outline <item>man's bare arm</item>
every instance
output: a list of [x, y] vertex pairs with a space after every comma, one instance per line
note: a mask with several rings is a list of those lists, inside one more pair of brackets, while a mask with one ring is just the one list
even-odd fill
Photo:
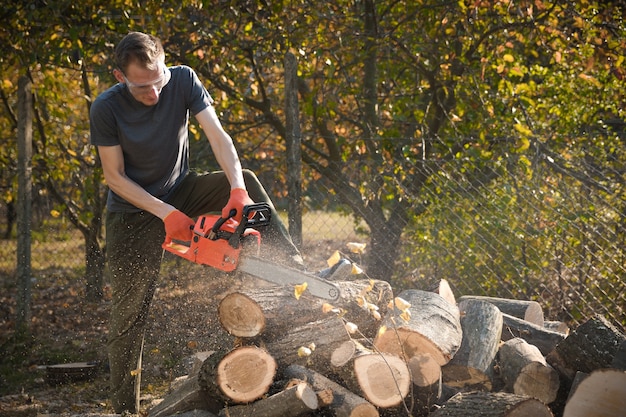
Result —
[[118, 195], [136, 207], [149, 212], [162, 219], [163, 219], [176, 208], [153, 196], [133, 181], [126, 176], [122, 150], [120, 145], [115, 146], [98, 146], [98, 150], [102, 165], [105, 179], [109, 187]]
[[230, 183], [231, 189], [240, 188], [246, 189], [243, 177], [241, 163], [231, 137], [224, 130], [215, 112], [214, 106], [210, 106], [195, 115], [210, 143], [220, 168], [224, 171]]

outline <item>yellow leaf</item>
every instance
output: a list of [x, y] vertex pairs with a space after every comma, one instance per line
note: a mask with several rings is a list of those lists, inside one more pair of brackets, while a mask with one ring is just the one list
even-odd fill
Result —
[[400, 316], [405, 322], [409, 322], [411, 318], [411, 314], [409, 310], [407, 310], [400, 314]]
[[366, 246], [366, 244], [364, 243], [348, 242], [346, 245], [351, 252], [354, 253], [358, 253], [362, 254], [363, 253]]
[[531, 136], [532, 135], [532, 131], [527, 127], [519, 123], [516, 123], [514, 126], [515, 130], [516, 130], [523, 135], [527, 136]]
[[354, 264], [352, 264], [351, 274], [355, 275], [362, 274], [363, 272], [363, 271], [358, 265]]
[[130, 371], [131, 376], [137, 376], [141, 374], [141, 369], [134, 369]]
[[322, 309], [323, 313], [327, 313], [333, 311], [335, 307], [328, 303], [324, 303], [322, 306]]
[[353, 334], [357, 332], [358, 331], [358, 327], [356, 324], [349, 322], [348, 321], [345, 325], [346, 330], [349, 334]]
[[316, 346], [314, 342], [311, 342], [308, 346], [308, 347], [311, 351], [315, 351]]
[[411, 304], [407, 301], [399, 297], [395, 297], [394, 299], [394, 303], [397, 309], [401, 311], [404, 311], [410, 308], [411, 306]]
[[306, 347], [302, 346], [298, 349], [297, 353], [299, 357], [305, 357], [310, 356], [312, 352], [311, 349], [310, 349]]
[[294, 294], [297, 300], [298, 300], [307, 288], [308, 286], [308, 285], [305, 281], [305, 283], [297, 285], [295, 285]]
[[378, 332], [378, 336], [382, 336], [387, 330], [387, 327], [383, 325], [379, 328], [377, 334]]
[[503, 57], [504, 61], [509, 63], [514, 62], [514, 58], [513, 55], [509, 54], [505, 54]]
[[3, 83], [3, 88], [8, 89], [13, 87], [13, 83], [9, 80], [8, 79], [4, 79], [2, 85]]
[[55, 210], [51, 210], [50, 214], [51, 214], [52, 217], [56, 218], [60, 217], [61, 213], [59, 211]]
[[329, 267], [331, 267], [335, 265], [341, 258], [339, 251], [336, 251], [327, 259], [327, 263]]
[[70, 149], [68, 149], [68, 153], [73, 157], [76, 157], [77, 155], [77, 154], [74, 150]]
[[366, 303], [366, 300], [361, 296], [360, 296], [356, 298], [356, 302], [359, 307], [364, 307]]

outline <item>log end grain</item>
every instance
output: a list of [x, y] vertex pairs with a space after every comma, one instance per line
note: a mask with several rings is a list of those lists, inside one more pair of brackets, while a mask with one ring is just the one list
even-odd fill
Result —
[[366, 399], [376, 406], [383, 408], [393, 407], [399, 405], [408, 394], [411, 383], [410, 374], [406, 363], [398, 356], [387, 354], [372, 354], [357, 357], [354, 362], [354, 373], [361, 389]]
[[273, 357], [263, 350], [253, 346], [249, 346], [236, 349], [224, 357], [219, 364], [217, 370], [217, 384], [222, 392], [229, 398], [237, 403], [247, 403], [255, 400], [261, 397], [267, 393], [272, 383], [277, 370], [277, 364]]
[[218, 307], [218, 316], [222, 327], [232, 335], [239, 337], [255, 337], [262, 333], [265, 327], [265, 316], [260, 306], [253, 300], [244, 294], [240, 293], [231, 293], [222, 299]]
[[626, 412], [626, 372], [615, 369], [601, 369], [593, 372], [580, 383], [571, 396], [566, 405], [563, 416], [566, 417], [623, 417]]
[[397, 328], [388, 328], [384, 331], [379, 332], [375, 340], [374, 344], [379, 351], [388, 353], [409, 359], [414, 356], [422, 354], [429, 355], [441, 366], [449, 362], [451, 356], [444, 353], [438, 346], [425, 336], [410, 329], [399, 327]]

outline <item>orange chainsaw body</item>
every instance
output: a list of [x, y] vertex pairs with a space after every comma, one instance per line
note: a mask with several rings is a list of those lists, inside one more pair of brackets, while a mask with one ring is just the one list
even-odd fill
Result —
[[207, 265], [226, 272], [230, 272], [235, 270], [239, 261], [239, 257], [242, 247], [241, 242], [243, 238], [256, 238], [257, 250], [260, 246], [260, 234], [258, 230], [246, 227], [247, 224], [267, 224], [259, 221], [249, 221], [247, 217], [248, 212], [256, 208], [255, 213], [265, 215], [265, 206], [251, 205], [247, 211], [245, 209], [242, 224], [230, 217], [225, 219], [218, 215], [210, 214], [203, 215], [198, 218], [193, 229], [193, 237], [189, 244], [171, 241], [162, 243], [162, 247], [169, 252], [198, 264]]

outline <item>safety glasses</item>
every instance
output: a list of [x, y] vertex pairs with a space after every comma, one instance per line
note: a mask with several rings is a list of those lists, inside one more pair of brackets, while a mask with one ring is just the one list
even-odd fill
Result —
[[160, 77], [156, 79], [146, 83], [134, 83], [128, 80], [125, 74], [122, 72], [125, 82], [129, 89], [130, 89], [137, 93], [141, 94], [150, 93], [155, 89], [159, 91], [170, 81], [171, 77], [171, 72], [165, 65], [161, 65], [162, 71]]

